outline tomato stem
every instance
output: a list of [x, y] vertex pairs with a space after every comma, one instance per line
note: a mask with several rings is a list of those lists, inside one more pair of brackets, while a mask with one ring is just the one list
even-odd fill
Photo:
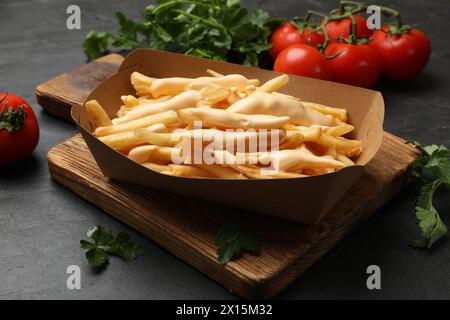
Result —
[[[322, 43], [317, 45], [317, 49], [323, 54], [330, 42], [330, 38], [326, 28], [327, 24], [334, 21], [340, 21], [346, 19], [350, 19], [351, 21], [349, 37], [347, 38], [339, 37], [338, 39], [343, 42], [350, 44], [363, 44], [367, 43], [372, 39], [369, 37], [357, 37], [358, 26], [354, 15], [363, 12], [367, 9], [367, 5], [357, 1], [345, 0], [341, 0], [339, 8], [333, 10], [327, 15], [317, 11], [311, 10], [307, 11], [304, 19], [296, 19], [296, 26], [301, 32], [308, 26], [311, 28], [313, 33], [322, 31], [326, 40]], [[403, 23], [400, 12], [394, 9], [384, 6], [380, 6], [381, 13], [395, 20], [389, 27], [388, 33], [392, 35], [400, 35], [409, 32], [413, 27], [412, 25], [408, 25]], [[311, 25], [310, 21], [313, 16], [318, 16], [322, 19], [318, 26]]]
[[401, 27], [403, 24], [401, 17], [400, 12], [391, 8], [387, 7], [381, 6], [381, 12], [385, 15], [389, 17], [391, 17], [395, 19], [395, 24], [399, 27]]
[[340, 13], [340, 15], [350, 12], [353, 14], [356, 14], [365, 11], [367, 6], [364, 4], [359, 2], [346, 0], [341, 0], [340, 3], [340, 9], [338, 9]]
[[[21, 106], [16, 109], [8, 106], [8, 102], [6, 101], [3, 106], [0, 112], [0, 130], [5, 129], [10, 133], [11, 133], [20, 129], [23, 127], [27, 114], [23, 109], [24, 105]], [[8, 94], [7, 92], [0, 100], [0, 106], [4, 101]]]

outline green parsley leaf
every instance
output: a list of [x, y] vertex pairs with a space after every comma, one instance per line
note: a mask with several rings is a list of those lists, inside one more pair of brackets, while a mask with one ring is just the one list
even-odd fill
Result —
[[127, 261], [133, 260], [137, 257], [143, 255], [148, 250], [144, 246], [131, 242], [129, 236], [121, 231], [116, 237], [109, 245], [108, 253], [118, 256]]
[[109, 46], [109, 41], [111, 34], [107, 32], [98, 32], [92, 31], [87, 34], [82, 46], [85, 54], [89, 61], [97, 58], [103, 55], [107, 50]]
[[442, 182], [439, 178], [433, 182], [428, 183], [422, 186], [420, 195], [416, 204], [415, 210], [416, 212], [416, 221], [422, 232], [420, 238], [411, 242], [411, 246], [422, 249], [427, 249], [431, 248], [433, 244], [447, 234], [447, 228], [440, 218], [439, 214], [433, 206], [432, 202], [434, 193], [441, 184]]
[[116, 34], [112, 35], [113, 40], [112, 44], [114, 47], [118, 47], [124, 50], [132, 50], [142, 46], [140, 41], [139, 35], [142, 31], [144, 29], [144, 25], [136, 22], [130, 19], [127, 19], [123, 13], [117, 11], [116, 16], [119, 23], [120, 28]]
[[255, 232], [246, 230], [242, 230], [237, 224], [232, 223], [228, 223], [219, 230], [215, 243], [217, 248], [218, 262], [224, 265], [234, 258], [238, 256], [244, 251], [248, 251], [259, 252], [260, 246], [261, 238], [259, 234]]
[[446, 147], [442, 145], [432, 145], [424, 146], [416, 141], [406, 142], [413, 145], [423, 153], [415, 159], [411, 166], [411, 177], [415, 179], [421, 185], [420, 190], [420, 194], [416, 203], [415, 209], [416, 217], [416, 222], [419, 226], [421, 230], [420, 238], [411, 242], [411, 246], [421, 249], [430, 249], [434, 243], [446, 235], [448, 231], [447, 227], [443, 222], [433, 204], [433, 198], [436, 191], [441, 185], [450, 186], [450, 150]]
[[218, 60], [222, 60], [255, 66], [262, 65], [264, 57], [261, 53], [266, 53], [270, 46], [268, 38], [272, 30], [279, 24], [279, 20], [271, 20], [266, 12], [259, 10], [250, 12], [241, 6], [240, 0], [157, 0], [157, 6], [152, 5], [147, 6], [143, 14], [143, 21], [139, 22], [126, 18], [124, 14], [119, 12], [115, 14], [120, 26], [116, 33], [94, 32], [89, 33], [83, 45], [88, 59], [94, 59], [106, 51], [110, 45], [120, 51], [129, 51], [139, 47], [148, 47], [163, 50], [173, 50], [187, 54]]
[[90, 227], [87, 232], [87, 236], [93, 239], [97, 245], [104, 245], [110, 243], [114, 239], [112, 234], [111, 231], [101, 226], [96, 226], [98, 227]]
[[109, 257], [105, 250], [97, 248], [90, 249], [92, 250], [87, 251], [85, 255], [90, 265], [94, 267], [95, 268], [104, 268], [109, 262]]
[[144, 246], [132, 242], [127, 234], [121, 232], [115, 237], [113, 236], [111, 231], [106, 228], [101, 226], [88, 228], [87, 236], [92, 239], [94, 243], [84, 240], [80, 240], [80, 248], [87, 250], [86, 257], [90, 265], [96, 268], [103, 268], [109, 263], [109, 255], [115, 255], [127, 261], [133, 260], [139, 256], [143, 255], [147, 250]]

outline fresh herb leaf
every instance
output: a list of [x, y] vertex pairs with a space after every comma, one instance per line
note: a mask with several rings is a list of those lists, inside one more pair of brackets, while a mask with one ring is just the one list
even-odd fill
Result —
[[98, 227], [90, 227], [87, 232], [87, 236], [91, 238], [95, 241], [96, 244], [101, 245], [107, 244], [111, 242], [114, 238], [110, 230], [106, 229], [107, 228], [100, 226], [96, 226]]
[[137, 257], [142, 255], [148, 250], [141, 245], [132, 242], [127, 234], [120, 232], [112, 242], [110, 243], [108, 253], [118, 256], [127, 261], [133, 260]]
[[115, 238], [111, 231], [106, 228], [101, 226], [88, 228], [87, 236], [92, 239], [94, 243], [84, 240], [80, 240], [80, 248], [87, 250], [86, 257], [90, 265], [96, 268], [103, 268], [109, 263], [109, 255], [115, 255], [127, 261], [133, 260], [139, 256], [143, 255], [146, 251], [145, 247], [141, 245], [133, 243], [127, 234], [120, 232]]
[[109, 257], [105, 250], [98, 248], [94, 248], [87, 251], [85, 255], [90, 265], [94, 267], [94, 268], [98, 268], [100, 269], [105, 267], [109, 262]]
[[139, 35], [144, 29], [144, 25], [136, 22], [130, 19], [127, 19], [123, 13], [117, 11], [116, 16], [119, 23], [120, 27], [117, 33], [112, 35], [113, 40], [112, 45], [115, 47], [121, 48], [123, 50], [132, 50], [137, 48], [141, 46], [141, 40]]
[[416, 212], [416, 221], [422, 232], [420, 238], [411, 242], [411, 246], [422, 249], [427, 249], [431, 248], [433, 244], [447, 234], [447, 227], [441, 220], [439, 215], [433, 206], [432, 202], [434, 194], [442, 182], [439, 178], [433, 182], [428, 183], [422, 186], [420, 195], [416, 204], [415, 210]]
[[86, 55], [89, 60], [96, 58], [105, 52], [110, 45], [120, 50], [129, 51], [139, 47], [148, 47], [163, 50], [169, 49], [191, 55], [257, 66], [262, 64], [262, 53], [266, 52], [270, 47], [268, 40], [271, 31], [282, 22], [278, 19], [269, 20], [269, 15], [261, 10], [250, 12], [241, 6], [240, 0], [157, 0], [157, 6], [149, 5], [143, 14], [143, 21], [139, 22], [126, 18], [123, 13], [116, 13], [120, 28], [116, 33], [96, 32], [90, 32], [83, 45]]
[[98, 32], [92, 31], [87, 34], [82, 46], [86, 55], [89, 61], [97, 58], [103, 55], [107, 50], [109, 46], [109, 42], [111, 34], [107, 32]]
[[432, 145], [424, 146], [416, 141], [408, 141], [406, 142], [413, 145], [423, 153], [411, 164], [411, 176], [421, 185], [420, 190], [420, 194], [416, 203], [415, 209], [416, 215], [416, 222], [419, 226], [421, 230], [420, 238], [411, 242], [411, 246], [421, 249], [430, 249], [434, 243], [446, 235], [448, 230], [433, 205], [433, 198], [436, 191], [442, 185], [450, 187], [450, 150], [444, 146]]
[[244, 251], [248, 251], [259, 252], [260, 246], [261, 238], [259, 234], [255, 232], [246, 230], [242, 230], [237, 224], [232, 223], [228, 223], [219, 230], [215, 243], [217, 248], [218, 262], [224, 265], [234, 258], [238, 256]]

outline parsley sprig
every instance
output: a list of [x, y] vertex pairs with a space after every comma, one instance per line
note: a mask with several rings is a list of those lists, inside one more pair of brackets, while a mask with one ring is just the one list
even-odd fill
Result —
[[442, 145], [432, 145], [424, 146], [416, 141], [407, 141], [418, 149], [423, 153], [411, 164], [411, 175], [415, 181], [419, 183], [420, 187], [420, 193], [415, 207], [416, 221], [421, 230], [420, 238], [411, 242], [411, 246], [420, 249], [427, 249], [431, 248], [433, 244], [446, 235], [448, 230], [447, 227], [441, 219], [436, 209], [433, 205], [433, 198], [436, 191], [442, 186], [450, 187], [450, 150], [446, 147]]
[[281, 23], [281, 19], [270, 19], [268, 14], [261, 10], [249, 11], [241, 6], [240, 0], [157, 0], [157, 6], [149, 5], [143, 13], [143, 21], [137, 21], [129, 19], [121, 12], [115, 13], [120, 26], [116, 33], [90, 31], [82, 46], [89, 60], [100, 57], [111, 46], [121, 50], [127, 51], [142, 47], [164, 50], [172, 50], [186, 54], [218, 60], [222, 60], [254, 66], [262, 65], [262, 54], [270, 48], [268, 38], [274, 28]]
[[261, 235], [253, 231], [245, 230], [235, 223], [227, 223], [218, 232], [216, 240], [217, 254], [219, 263], [224, 264], [237, 257], [245, 251], [259, 252], [261, 239]]
[[83, 249], [88, 250], [85, 255], [90, 265], [96, 268], [104, 268], [109, 262], [109, 255], [115, 255], [127, 261], [133, 260], [139, 256], [143, 255], [147, 250], [144, 246], [132, 242], [127, 234], [120, 232], [115, 238], [111, 231], [106, 228], [99, 225], [100, 226], [88, 228], [87, 236], [92, 239], [94, 243], [84, 240], [80, 240], [80, 247]]

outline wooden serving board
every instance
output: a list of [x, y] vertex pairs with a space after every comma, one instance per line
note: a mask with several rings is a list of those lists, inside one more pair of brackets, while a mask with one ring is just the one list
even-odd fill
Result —
[[[385, 132], [382, 148], [368, 165], [365, 172], [361, 178], [318, 226], [308, 226], [172, 194], [165, 193], [140, 186], [117, 182], [104, 177], [97, 166], [81, 136], [76, 136], [54, 147], [48, 155], [50, 173], [55, 180], [119, 220], [132, 227], [167, 249], [175, 255], [211, 277], [236, 294], [246, 298], [270, 298], [282, 290], [310, 266], [336, 245], [344, 236], [396, 194], [405, 182], [406, 170], [417, 154], [415, 149], [405, 144], [404, 140]], [[121, 60], [114, 54], [38, 86], [37, 93], [39, 102], [45, 101], [44, 106], [48, 111], [67, 118], [68, 111], [67, 106], [81, 103], [88, 93], [105, 77], [115, 72], [113, 64]], [[223, 224], [231, 221], [263, 233], [261, 252], [257, 255], [247, 253], [224, 266], [217, 263], [216, 249], [214, 244], [216, 233]]]
[[72, 121], [70, 112], [73, 105], [81, 105], [94, 88], [106, 79], [115, 74], [124, 59], [121, 55], [115, 54], [110, 54], [105, 56], [64, 74], [55, 77], [37, 86], [35, 92], [38, 104], [50, 113], [65, 120]]

